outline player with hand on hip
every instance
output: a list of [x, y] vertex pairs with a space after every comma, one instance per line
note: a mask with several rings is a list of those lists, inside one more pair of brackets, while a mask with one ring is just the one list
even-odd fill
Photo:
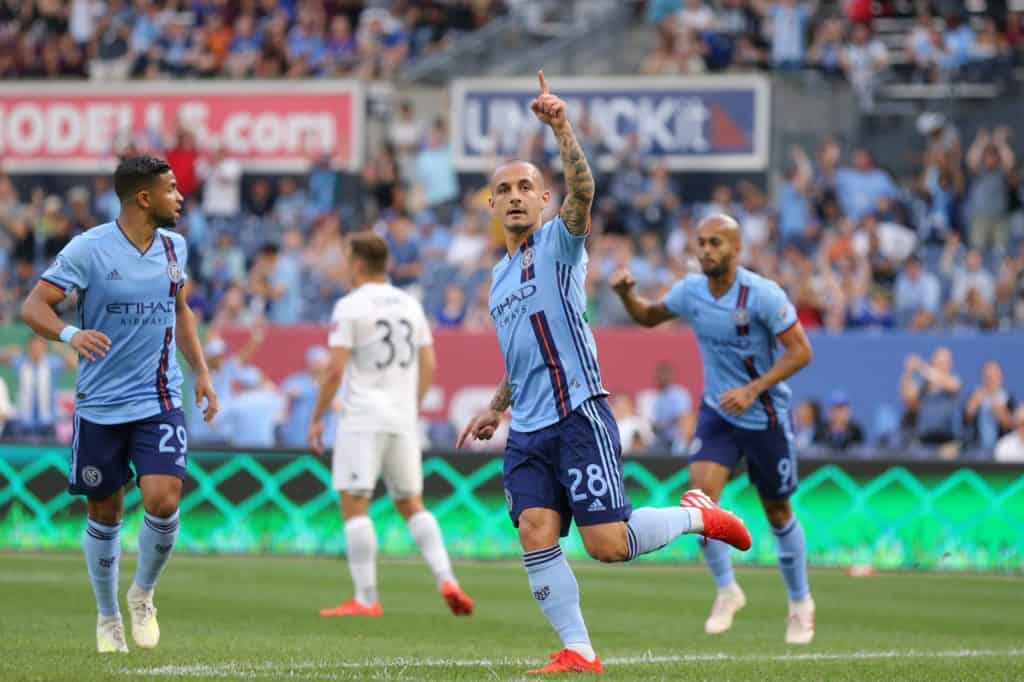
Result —
[[320, 612], [323, 616], [382, 615], [377, 590], [376, 556], [377, 542], [372, 521], [367, 512], [378, 479], [383, 476], [387, 489], [437, 582], [440, 593], [454, 615], [471, 615], [474, 603], [456, 581], [438, 523], [422, 502], [423, 479], [418, 421], [418, 408], [433, 379], [436, 363], [430, 327], [419, 301], [387, 282], [388, 250], [386, 240], [371, 232], [354, 233], [348, 240], [348, 262], [354, 288], [334, 306], [328, 342], [330, 356], [321, 381], [308, 436], [310, 447], [317, 455], [323, 452], [323, 419], [341, 385], [343, 409], [339, 418], [332, 465], [334, 488], [340, 492], [349, 568], [356, 591], [353, 599]]
[[[647, 301], [634, 293], [635, 280], [627, 270], [616, 272], [609, 281], [634, 321], [649, 328], [676, 317], [689, 322], [697, 337], [704, 368], [704, 393], [695, 436], [689, 448], [691, 478], [695, 486], [716, 501], [742, 457], [746, 459], [751, 482], [755, 485], [776, 539], [779, 563], [789, 599], [786, 643], [807, 645], [814, 637], [814, 607], [807, 576], [807, 553], [804, 532], [793, 512], [789, 500], [797, 486], [797, 464], [789, 415], [791, 391], [784, 381], [811, 362], [811, 345], [785, 292], [775, 283], [739, 266], [738, 261], [742, 246], [740, 229], [734, 218], [716, 214], [703, 220], [696, 231], [702, 273], [689, 275], [675, 284], [660, 302]], [[745, 605], [747, 599], [735, 580], [728, 546], [709, 538], [702, 548], [719, 591], [704, 629], [710, 634], [724, 633], [731, 627], [735, 613]], [[778, 343], [785, 351], [776, 358]]]
[[503, 223], [507, 254], [493, 267], [489, 304], [507, 372], [488, 409], [470, 421], [458, 440], [491, 439], [505, 411], [512, 406], [512, 423], [504, 458], [504, 486], [512, 521], [518, 530], [531, 593], [565, 646], [535, 673], [600, 672], [603, 666], [594, 651], [581, 613], [578, 583], [558, 544], [575, 519], [588, 554], [603, 562], [622, 562], [661, 548], [683, 533], [699, 533], [724, 540], [745, 551], [752, 541], [742, 522], [698, 491], [686, 494], [680, 507], [633, 509], [624, 490], [618, 429], [605, 398], [593, 335], [584, 317], [587, 258], [585, 246], [595, 188], [593, 176], [568, 119], [565, 102], [549, 92], [543, 73], [539, 73], [540, 94], [531, 107], [538, 119], [552, 129], [558, 142], [568, 191], [558, 216], [542, 225], [541, 215], [551, 196], [538, 169], [528, 162], [510, 161], [499, 165], [490, 179], [492, 211]]
[[[121, 203], [119, 220], [92, 228], [68, 242], [24, 302], [20, 317], [42, 337], [67, 343], [82, 356], [77, 379], [69, 491], [87, 497], [88, 524], [84, 539], [85, 557], [98, 608], [97, 647], [100, 653], [128, 651], [118, 603], [119, 538], [126, 485], [137, 475], [144, 511], [135, 578], [127, 594], [134, 642], [145, 649], [157, 646], [160, 634], [153, 598], [156, 581], [173, 551], [179, 528], [178, 507], [186, 471], [188, 438], [182, 406], [182, 375], [176, 359], [176, 349], [184, 355], [195, 374], [195, 400], [208, 423], [217, 414], [217, 398], [201, 348], [196, 323], [184, 293], [188, 257], [185, 239], [171, 230], [179, 218], [182, 202], [171, 167], [161, 159], [143, 156], [123, 159], [114, 173], [114, 186]], [[79, 327], [64, 324], [54, 310], [71, 292], [77, 292]]]

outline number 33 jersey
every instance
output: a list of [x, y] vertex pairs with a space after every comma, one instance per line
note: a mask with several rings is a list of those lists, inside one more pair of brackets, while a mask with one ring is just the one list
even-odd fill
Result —
[[410, 295], [387, 283], [365, 283], [338, 301], [332, 315], [328, 346], [350, 348], [351, 354], [345, 369], [341, 393], [342, 408], [339, 417], [339, 432], [363, 431], [407, 433], [417, 431], [418, 406], [419, 349], [433, 344], [430, 328], [420, 303]]

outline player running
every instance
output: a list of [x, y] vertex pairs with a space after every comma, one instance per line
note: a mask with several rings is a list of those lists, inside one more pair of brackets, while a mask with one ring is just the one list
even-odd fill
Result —
[[[614, 274], [610, 282], [633, 320], [649, 328], [678, 316], [690, 322], [697, 336], [704, 367], [704, 394], [695, 435], [690, 448], [690, 475], [695, 485], [716, 502], [740, 459], [746, 457], [751, 482], [757, 487], [765, 513], [775, 535], [780, 568], [789, 597], [786, 643], [809, 644], [814, 636], [814, 604], [807, 579], [805, 534], [788, 501], [797, 486], [797, 465], [789, 421], [790, 390], [784, 381], [811, 362], [812, 349], [792, 305], [779, 285], [737, 265], [742, 245], [738, 223], [726, 215], [713, 215], [698, 225], [698, 246], [703, 274], [692, 274], [675, 284], [660, 302], [648, 301], [634, 294], [635, 279], [625, 269]], [[711, 538], [702, 546], [719, 591], [704, 629], [710, 634], [723, 633], [731, 627], [735, 613], [745, 605], [746, 597], [735, 581], [728, 546]], [[776, 340], [785, 350], [776, 359]]]
[[313, 452], [323, 453], [323, 419], [342, 384], [342, 406], [332, 463], [334, 488], [340, 492], [349, 567], [356, 595], [344, 604], [321, 610], [321, 616], [382, 615], [382, 608], [378, 598], [376, 567], [377, 542], [368, 506], [379, 478], [383, 475], [388, 491], [435, 578], [439, 591], [454, 615], [471, 615], [474, 603], [456, 582], [438, 523], [422, 503], [423, 480], [417, 409], [433, 379], [436, 364], [431, 331], [420, 303], [387, 281], [388, 248], [385, 240], [371, 232], [361, 232], [350, 237], [348, 260], [353, 288], [334, 308], [328, 342], [330, 349], [329, 365], [321, 382], [308, 436]]
[[[169, 165], [164, 160], [142, 156], [122, 160], [114, 174], [115, 189], [121, 203], [119, 220], [97, 226], [69, 241], [21, 306], [21, 318], [43, 337], [67, 343], [82, 356], [77, 379], [69, 492], [87, 497], [88, 523], [84, 539], [85, 557], [98, 609], [97, 648], [100, 653], [128, 652], [118, 601], [119, 540], [125, 488], [136, 474], [145, 512], [140, 534], [137, 570], [127, 596], [134, 642], [145, 649], [157, 646], [160, 635], [153, 598], [156, 581], [173, 551], [179, 528], [178, 507], [186, 471], [187, 433], [182, 409], [181, 375], [174, 348], [182, 352], [195, 374], [195, 399], [208, 423], [217, 413], [217, 399], [201, 349], [196, 323], [183, 293], [188, 255], [184, 238], [170, 230], [178, 220], [183, 200]], [[57, 305], [75, 290], [80, 328], [65, 324], [54, 311]]]
[[536, 166], [515, 160], [500, 165], [491, 176], [491, 209], [503, 224], [508, 254], [492, 270], [490, 309], [505, 360], [506, 374], [488, 409], [470, 421], [458, 440], [459, 447], [469, 438], [491, 439], [506, 409], [512, 406], [512, 422], [504, 459], [504, 485], [512, 521], [518, 530], [531, 592], [565, 646], [537, 673], [602, 672], [602, 665], [592, 647], [581, 612], [578, 584], [558, 544], [575, 519], [588, 554], [604, 563], [626, 561], [661, 548], [683, 533], [702, 533], [746, 550], [752, 541], [742, 522], [698, 491], [688, 493], [681, 507], [632, 509], [624, 490], [618, 429], [605, 398], [593, 337], [582, 312], [585, 306], [584, 280], [587, 264], [585, 245], [595, 187], [594, 179], [568, 119], [565, 102], [549, 92], [543, 74], [539, 72], [540, 94], [530, 105], [538, 119], [555, 131], [568, 188], [559, 216], [542, 225], [541, 214], [550, 197]]

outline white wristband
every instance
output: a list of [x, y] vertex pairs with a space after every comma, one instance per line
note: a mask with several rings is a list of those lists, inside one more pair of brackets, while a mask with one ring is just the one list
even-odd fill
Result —
[[71, 340], [74, 335], [80, 331], [80, 329], [72, 325], [66, 325], [63, 329], [59, 335], [60, 339], [63, 343], [70, 344]]

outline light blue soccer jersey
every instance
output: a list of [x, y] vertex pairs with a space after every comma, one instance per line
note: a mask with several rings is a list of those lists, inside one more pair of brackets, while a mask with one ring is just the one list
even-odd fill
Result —
[[512, 396], [512, 429], [521, 432], [535, 431], [563, 419], [590, 397], [608, 394], [602, 384], [594, 338], [584, 315], [586, 302], [584, 286], [588, 259], [584, 246], [586, 237], [572, 235], [560, 217], [556, 217], [532, 233], [515, 255], [505, 257], [493, 267], [489, 302], [490, 314], [496, 328], [505, 363]]
[[185, 238], [171, 231], [158, 230], [150, 247], [144, 254], [129, 240], [116, 222], [99, 225], [72, 239], [42, 276], [42, 281], [68, 294], [78, 290], [79, 328], [101, 331], [111, 339], [111, 346], [106, 356], [93, 361], [80, 358], [76, 390], [76, 412], [88, 421], [101, 424], [125, 423], [153, 416], [181, 406], [182, 375], [176, 359], [175, 330], [176, 326], [175, 297], [186, 279], [187, 252]]
[[735, 283], [723, 297], [715, 299], [709, 290], [707, 277], [702, 274], [692, 274], [676, 283], [662, 300], [669, 311], [690, 323], [696, 333], [704, 367], [704, 402], [728, 421], [743, 428], [761, 429], [786, 426], [790, 406], [791, 390], [782, 381], [766, 392], [743, 414], [738, 417], [729, 414], [720, 408], [717, 398], [721, 393], [742, 386], [767, 371], [776, 361], [777, 337], [797, 323], [796, 311], [779, 284], [739, 267]]

